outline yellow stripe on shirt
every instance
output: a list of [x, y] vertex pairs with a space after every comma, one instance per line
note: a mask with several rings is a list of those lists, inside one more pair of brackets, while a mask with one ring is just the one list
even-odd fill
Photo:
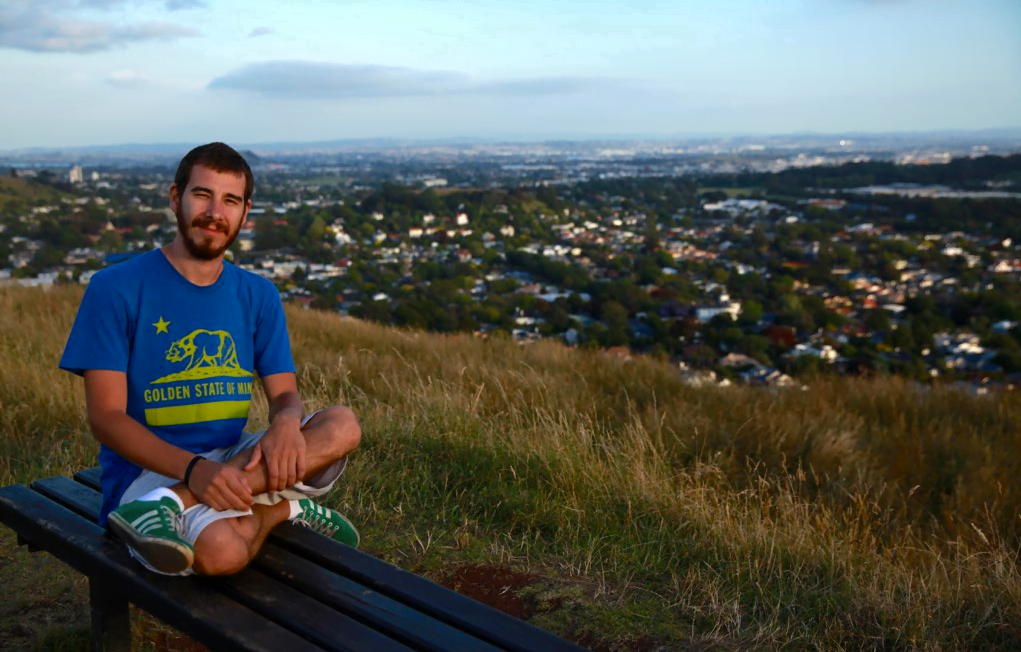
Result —
[[145, 416], [147, 425], [154, 426], [171, 426], [237, 418], [247, 419], [249, 411], [250, 400], [242, 401], [224, 401], [145, 409]]

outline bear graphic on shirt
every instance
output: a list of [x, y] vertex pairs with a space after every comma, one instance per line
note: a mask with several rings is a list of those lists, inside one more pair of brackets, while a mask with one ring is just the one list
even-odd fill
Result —
[[166, 352], [165, 359], [172, 363], [183, 363], [184, 369], [158, 379], [152, 383], [162, 383], [185, 380], [194, 380], [220, 376], [249, 377], [253, 374], [240, 367], [237, 356], [235, 343], [230, 333], [222, 330], [216, 331], [198, 329], [172, 343]]

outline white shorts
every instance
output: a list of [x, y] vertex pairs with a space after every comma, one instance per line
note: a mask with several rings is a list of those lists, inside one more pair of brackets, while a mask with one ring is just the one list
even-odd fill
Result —
[[[282, 501], [321, 496], [329, 492], [346, 468], [347, 462], [346, 456], [317, 474], [282, 491], [259, 494], [253, 497], [256, 504], [271, 505]], [[181, 517], [182, 537], [193, 546], [204, 529], [213, 522], [227, 518], [237, 518], [252, 514], [251, 510], [236, 510], [230, 509], [219, 511], [201, 502], [183, 511]], [[130, 484], [121, 498], [120, 505], [131, 502], [158, 488], [176, 485], [181, 481], [144, 469], [139, 477]], [[209, 460], [224, 462], [255, 445], [265, 435], [264, 431], [256, 433], [245, 432], [234, 446], [214, 449], [200, 454]], [[132, 556], [153, 572], [164, 574], [151, 566], [129, 546]], [[303, 418], [301, 428], [306, 425], [317, 412]], [[190, 575], [195, 572], [190, 568], [183, 572], [170, 575]]]

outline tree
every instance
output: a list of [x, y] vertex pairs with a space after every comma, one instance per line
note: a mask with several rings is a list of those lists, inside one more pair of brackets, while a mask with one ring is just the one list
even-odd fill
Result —
[[46, 243], [35, 252], [30, 264], [30, 268], [36, 273], [38, 273], [62, 264], [64, 257], [64, 252], [48, 243]]
[[114, 230], [104, 230], [101, 235], [97, 244], [100, 249], [106, 251], [115, 251], [121, 247], [122, 243], [120, 235]]
[[824, 370], [824, 365], [818, 357], [810, 355], [802, 355], [788, 358], [785, 367], [788, 373], [797, 376], [810, 376], [817, 375]]
[[309, 225], [305, 233], [305, 238], [311, 242], [319, 242], [323, 240], [326, 229], [326, 224], [321, 215], [317, 214]]
[[918, 348], [911, 328], [905, 325], [901, 325], [892, 332], [891, 345], [897, 349], [904, 352], [912, 353], [916, 352]]
[[536, 192], [536, 198], [551, 209], [556, 209], [560, 207], [560, 202], [555, 188], [548, 185], [543, 185], [538, 188]]
[[641, 256], [638, 261], [635, 272], [638, 278], [638, 282], [644, 285], [656, 283], [659, 279], [662, 273], [654, 258], [649, 256]]
[[770, 346], [770, 342], [768, 338], [761, 335], [744, 335], [737, 343], [735, 349], [739, 352], [743, 353], [755, 359], [764, 364], [772, 364], [771, 358], [769, 354]]
[[758, 323], [762, 317], [763, 309], [762, 305], [758, 301], [752, 300], [747, 300], [742, 303], [741, 310], [738, 321], [743, 325], [748, 326], [754, 325]]
[[572, 327], [573, 323], [568, 313], [565, 309], [562, 300], [558, 301], [550, 305], [548, 309], [545, 313], [545, 318], [552, 333], [561, 333]]
[[351, 310], [351, 314], [359, 318], [383, 324], [389, 324], [393, 323], [393, 317], [391, 312], [389, 303], [384, 301], [370, 301], [357, 306]]
[[604, 303], [600, 310], [600, 316], [603, 322], [606, 326], [606, 331], [604, 344], [608, 346], [615, 346], [627, 344], [630, 338], [630, 329], [628, 321], [628, 312], [620, 303], [611, 300]]
[[892, 325], [889, 312], [884, 309], [875, 309], [867, 311], [863, 322], [865, 327], [874, 332], [885, 334], [892, 330]]
[[741, 341], [744, 336], [744, 334], [742, 330], [736, 326], [730, 326], [721, 330], [719, 337], [719, 342], [729, 350], [734, 349], [737, 344]]
[[654, 216], [650, 215], [645, 218], [645, 223], [643, 239], [643, 253], [648, 254], [652, 254], [658, 251], [661, 245], [659, 229]]
[[264, 251], [275, 247], [275, 243], [273, 233], [276, 216], [274, 209], [271, 206], [266, 209], [264, 213], [256, 217], [254, 227], [255, 227], [254, 248], [257, 250]]
[[415, 209], [424, 212], [422, 213], [440, 214], [444, 213], [446, 209], [445, 205], [433, 188], [429, 188], [418, 194], [414, 202]]
[[993, 360], [993, 362], [1003, 368], [1006, 373], [1013, 373], [1021, 371], [1021, 350], [1017, 349], [999, 351]]

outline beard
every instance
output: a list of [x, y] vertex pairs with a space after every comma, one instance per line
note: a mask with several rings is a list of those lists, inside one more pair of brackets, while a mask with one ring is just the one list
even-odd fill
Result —
[[[179, 233], [186, 248], [191, 255], [197, 259], [206, 261], [213, 260], [223, 255], [237, 238], [244, 223], [244, 219], [238, 222], [237, 227], [231, 232], [228, 223], [197, 217], [188, 222], [179, 208], [175, 213]], [[201, 232], [193, 237], [190, 232], [194, 229], [211, 228], [225, 235], [227, 239], [220, 245], [216, 245]]]

